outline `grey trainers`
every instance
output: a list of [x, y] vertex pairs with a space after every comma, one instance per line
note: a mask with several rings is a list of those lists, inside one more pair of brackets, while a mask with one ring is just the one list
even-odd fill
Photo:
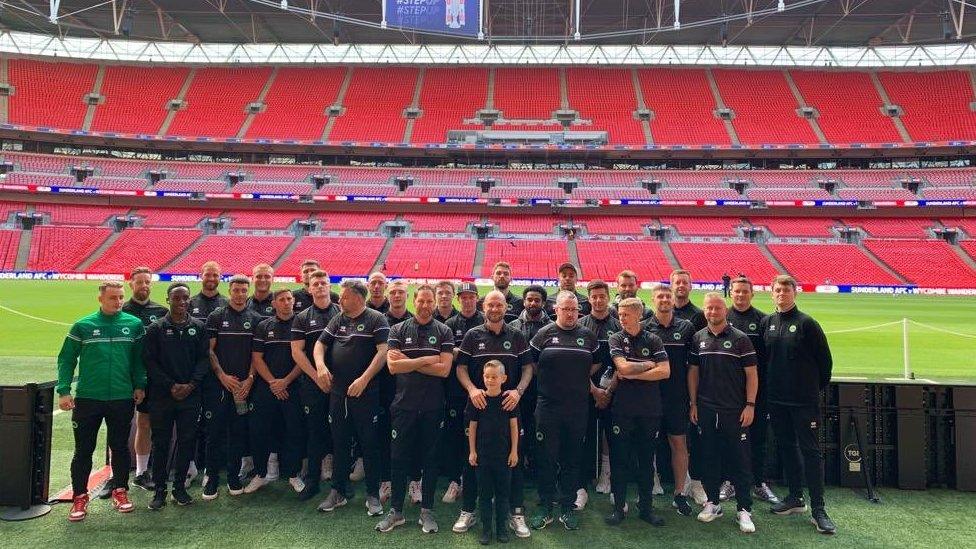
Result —
[[380, 532], [386, 533], [391, 531], [397, 527], [405, 524], [404, 516], [398, 511], [391, 509], [390, 511], [380, 522], [376, 524], [375, 529]]
[[378, 516], [383, 514], [383, 507], [378, 498], [371, 496], [367, 496], [365, 504], [368, 516]]
[[776, 504], [780, 503], [780, 499], [778, 497], [767, 484], [764, 482], [759, 485], [754, 487], [754, 494], [756, 498], [771, 504]]
[[423, 533], [436, 533], [438, 530], [438, 526], [434, 518], [431, 510], [422, 508], [420, 514], [418, 521], [418, 524], [422, 526]]
[[318, 511], [323, 512], [329, 512], [333, 511], [337, 508], [347, 504], [348, 500], [336, 490], [332, 489], [326, 499], [319, 504]]

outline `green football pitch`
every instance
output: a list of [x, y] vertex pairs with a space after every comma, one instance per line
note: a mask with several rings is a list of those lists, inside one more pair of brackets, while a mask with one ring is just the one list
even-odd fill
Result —
[[[449, 532], [458, 506], [438, 503], [436, 513], [442, 532], [425, 537], [413, 523], [386, 536], [371, 530], [375, 520], [364, 516], [361, 493], [350, 505], [328, 516], [315, 512], [315, 505], [298, 503], [282, 481], [258, 493], [231, 499], [224, 491], [216, 502], [199, 502], [199, 484], [190, 491], [198, 501], [187, 509], [170, 505], [158, 514], [145, 509], [149, 494], [133, 489], [137, 511], [127, 517], [116, 514], [102, 501], [93, 502], [89, 519], [80, 524], [68, 524], [64, 505], [40, 520], [0, 525], [4, 547], [80, 544], [87, 546], [292, 546], [358, 547], [383, 545], [391, 547], [477, 547], [476, 534], [457, 535]], [[552, 547], [612, 546], [621, 547], [716, 545], [735, 547], [773, 546], [898, 547], [972, 546], [971, 494], [942, 490], [912, 492], [882, 489], [883, 505], [872, 505], [847, 489], [830, 488], [827, 505], [841, 532], [832, 539], [816, 535], [806, 517], [775, 517], [767, 513], [764, 505], [756, 505], [757, 535], [739, 535], [727, 505], [726, 517], [708, 526], [666, 510], [667, 527], [655, 531], [634, 518], [618, 528], [604, 527], [601, 516], [610, 510], [606, 496], [591, 494], [591, 502], [582, 515], [582, 530], [568, 533], [556, 524], [526, 540], [514, 540], [515, 546]], [[976, 297], [803, 294], [798, 298], [799, 307], [819, 320], [828, 335], [834, 358], [834, 376], [880, 379], [902, 377], [904, 368], [903, 319], [907, 319], [909, 367], [917, 378], [944, 381], [976, 381]], [[55, 358], [70, 322], [96, 309], [96, 282], [64, 281], [4, 281], [0, 281], [0, 385], [49, 380], [55, 378]], [[51, 474], [51, 494], [68, 484], [72, 442], [68, 413], [55, 416]], [[755, 306], [765, 310], [772, 309], [768, 293], [756, 295]], [[162, 303], [165, 285], [157, 282], [152, 297]], [[531, 487], [525, 493], [531, 510], [536, 495]], [[410, 508], [407, 517], [416, 519], [417, 508]], [[699, 304], [701, 293], [692, 298]]]

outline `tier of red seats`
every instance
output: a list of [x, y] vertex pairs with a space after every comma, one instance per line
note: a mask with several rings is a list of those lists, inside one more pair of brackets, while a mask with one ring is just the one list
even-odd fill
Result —
[[880, 267], [864, 254], [859, 247], [853, 244], [770, 244], [766, 244], [777, 260], [802, 284], [859, 284], [898, 285], [902, 283]]
[[21, 230], [0, 230], [0, 271], [12, 271], [15, 267], [21, 234]]
[[765, 70], [714, 69], [712, 72], [725, 105], [734, 112], [733, 124], [740, 142], [745, 145], [782, 144], [811, 144], [820, 142], [808, 122], [797, 115], [798, 104], [787, 83], [783, 71]]
[[727, 145], [731, 142], [722, 120], [713, 116], [716, 105], [708, 84], [706, 71], [694, 69], [665, 69], [639, 69], [638, 75], [645, 104], [655, 115], [650, 123], [653, 139], [656, 144], [700, 144]]
[[273, 139], [320, 140], [329, 118], [325, 114], [327, 108], [335, 103], [336, 97], [348, 69], [342, 67], [327, 67], [317, 68], [295, 67], [283, 67], [278, 69], [273, 82], [264, 99], [266, 109], [255, 116], [244, 137], [251, 139]]
[[685, 236], [738, 236], [737, 227], [744, 224], [741, 219], [729, 217], [690, 217], [667, 216], [659, 218], [661, 225], [674, 227], [679, 234]]
[[553, 234], [555, 224], [566, 223], [566, 219], [558, 216], [548, 215], [526, 215], [504, 214], [490, 214], [488, 218], [489, 222], [498, 225], [501, 233], [520, 233]]
[[971, 240], [969, 241], [964, 241], [959, 244], [965, 252], [966, 251], [969, 256], [976, 262], [976, 241]]
[[976, 288], [976, 271], [963, 261], [952, 247], [943, 240], [880, 240], [868, 239], [863, 242], [866, 247], [888, 265], [901, 274], [910, 282], [921, 286]]
[[936, 225], [933, 220], [922, 218], [848, 218], [843, 220], [846, 225], [863, 228], [868, 235], [873, 237], [894, 238], [929, 238], [927, 229]]
[[198, 225], [204, 218], [215, 217], [221, 214], [219, 210], [184, 209], [182, 208], [144, 208], [136, 211], [135, 215], [143, 219], [143, 226], [148, 227], [175, 227], [179, 228], [194, 227]]
[[816, 108], [819, 114], [817, 122], [829, 143], [860, 143], [871, 142], [900, 143], [902, 139], [891, 119], [881, 113], [883, 102], [873, 84], [869, 72], [848, 72], [792, 70], [791, 75], [807, 105]]
[[417, 232], [444, 232], [465, 233], [468, 224], [479, 220], [480, 216], [472, 214], [446, 213], [442, 214], [434, 213], [407, 213], [403, 215], [403, 220], [411, 224], [412, 231]]
[[84, 96], [92, 91], [96, 74], [98, 69], [97, 65], [33, 60], [29, 59], [8, 59], [8, 79], [15, 91], [9, 98], [9, 119], [11, 123], [66, 130], [82, 128], [88, 106], [84, 102]]
[[276, 276], [300, 276], [300, 264], [307, 259], [313, 259], [319, 261], [322, 268], [333, 276], [364, 276], [369, 273], [387, 240], [383, 238], [372, 238], [309, 236], [303, 238], [295, 249], [284, 259], [276, 270]]
[[[618, 274], [625, 269], [635, 271], [640, 281], [663, 281], [668, 279], [672, 267], [664, 253], [660, 243], [655, 241], [611, 241], [577, 240], [576, 245], [581, 268], [586, 279], [590, 280], [599, 278], [608, 281], [615, 281]], [[555, 273], [550, 273], [549, 277], [555, 277]]]
[[50, 214], [51, 222], [56, 225], [91, 225], [96, 226], [105, 225], [110, 218], [128, 213], [128, 208], [115, 206], [80, 205], [70, 204], [35, 204], [35, 212]]
[[267, 210], [238, 210], [232, 211], [224, 212], [223, 216], [231, 218], [231, 227], [234, 229], [255, 229], [278, 230], [286, 229], [297, 220], [302, 219], [308, 219], [309, 215], [307, 212], [293, 211]]
[[644, 145], [646, 142], [640, 121], [634, 117], [637, 105], [631, 69], [592, 68], [566, 68], [567, 92], [569, 107], [579, 113], [579, 119], [592, 121], [592, 125], [577, 125], [570, 129], [585, 131], [607, 131], [609, 142], [632, 145]]
[[573, 221], [577, 224], [581, 224], [586, 226], [588, 235], [643, 235], [643, 226], [648, 224], [652, 221], [649, 217], [639, 216], [610, 216], [594, 215], [592, 216], [574, 216]]
[[320, 219], [324, 219], [325, 223], [324, 230], [339, 230], [370, 231], [377, 232], [381, 223], [392, 220], [396, 215], [392, 213], [352, 212], [333, 213], [323, 212], [316, 215]]
[[245, 109], [248, 104], [257, 100], [272, 71], [271, 67], [237, 67], [233, 68], [197, 68], [186, 96], [186, 109], [178, 111], [166, 134], [172, 136], [236, 137], [247, 115]]
[[184, 251], [202, 234], [200, 230], [170, 229], [131, 228], [123, 231], [117, 240], [102, 253], [85, 271], [92, 273], [127, 273], [137, 266], [145, 266], [155, 271], [168, 263]]
[[391, 67], [389, 68], [356, 68], [353, 73], [350, 85], [342, 101], [345, 111], [343, 115], [338, 117], [328, 137], [329, 141], [398, 142], [403, 140], [407, 120], [403, 115], [403, 110], [411, 104], [418, 76], [418, 69], [407, 67]]
[[944, 218], [940, 220], [943, 225], [952, 228], [961, 228], [971, 239], [976, 239], [976, 217], [972, 218]]
[[386, 258], [384, 272], [389, 275], [396, 276], [428, 278], [443, 278], [454, 279], [471, 277], [477, 241], [472, 238], [433, 239], [425, 238], [396, 238]]
[[463, 124], [465, 119], [474, 119], [478, 111], [485, 108], [487, 92], [488, 68], [460, 67], [458, 68], [429, 68], [425, 70], [419, 104], [422, 114], [415, 122], [411, 142], [416, 144], [435, 143], [445, 143], [448, 130], [480, 130], [485, 128], [480, 124]]
[[6, 223], [11, 213], [22, 211], [24, 211], [26, 207], [24, 203], [16, 202], [0, 201], [0, 224]]
[[755, 281], [771, 281], [778, 273], [777, 269], [772, 265], [756, 244], [746, 243], [682, 243], [676, 242], [670, 244], [672, 250], [682, 268], [689, 270], [693, 275], [695, 281], [704, 282], [719, 282], [726, 273], [734, 277], [740, 272]]
[[27, 266], [27, 270], [36, 271], [72, 272], [101, 245], [112, 232], [111, 228], [103, 227], [74, 227], [40, 226], [32, 230], [30, 251]]
[[[930, 72], [879, 72], [878, 76], [892, 103], [902, 108], [901, 118], [911, 139], [918, 141], [941, 141], [976, 138], [976, 114], [968, 106], [975, 100], [970, 73], [966, 71], [953, 70]], [[932, 109], [933, 102], [938, 102], [940, 108]]]
[[833, 237], [832, 227], [841, 224], [835, 220], [827, 218], [781, 218], [769, 217], [767, 218], [756, 218], [748, 220], [754, 226], [764, 226], [774, 235], [780, 237]]
[[[190, 70], [184, 67], [152, 66], [154, 67], [109, 65], [105, 67], [105, 72], [100, 92], [106, 100], [95, 109], [91, 130], [101, 132], [112, 132], [157, 135], [169, 111], [166, 107], [169, 101], [177, 98]], [[138, 92], [134, 93], [133, 85], [139, 85]]]
[[181, 274], [198, 274], [203, 263], [210, 260], [218, 259], [222, 270], [226, 274], [237, 273], [250, 274], [253, 266], [262, 263], [274, 264], [294, 238], [290, 236], [248, 236], [226, 235], [209, 235], [186, 255], [167, 268], [169, 272]]
[[[507, 120], [549, 120], [554, 118], [553, 113], [561, 108], [559, 74], [558, 69], [537, 67], [529, 69], [517, 68], [496, 68], [494, 78], [494, 109], [502, 111], [502, 117]], [[508, 126], [503, 129], [513, 129]]]
[[492, 266], [499, 261], [506, 261], [511, 265], [513, 274], [518, 277], [525, 278], [537, 278], [550, 279], [556, 276], [559, 265], [569, 260], [567, 244], [561, 240], [527, 240], [505, 239], [490, 239], [485, 242], [485, 247], [482, 276], [490, 278]]

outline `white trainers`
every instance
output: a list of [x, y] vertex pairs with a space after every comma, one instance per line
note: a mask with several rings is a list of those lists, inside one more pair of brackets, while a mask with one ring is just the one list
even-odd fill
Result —
[[361, 481], [365, 478], [365, 474], [363, 462], [362, 458], [358, 458], [355, 463], [353, 467], [352, 471], [349, 475], [349, 480], [355, 482]]
[[452, 527], [452, 531], [456, 533], [462, 533], [467, 532], [470, 528], [476, 524], [477, 520], [473, 512], [461, 511], [460, 515]]
[[329, 454], [324, 457], [322, 461], [321, 471], [321, 475], [320, 477], [322, 481], [331, 481], [333, 474], [333, 455]]
[[735, 497], [735, 489], [730, 481], [724, 481], [720, 488], [720, 493], [719, 497], [720, 501], [727, 501]]
[[531, 536], [531, 532], [527, 525], [525, 517], [523, 514], [514, 514], [509, 517], [508, 525], [518, 538], [527, 538]]
[[718, 518], [723, 517], [722, 505], [709, 502], [706, 503], [702, 511], [697, 515], [697, 519], [702, 522], [711, 522]]
[[244, 493], [249, 494], [253, 493], [257, 491], [266, 485], [270, 482], [266, 477], [254, 476], [250, 481], [244, 488]]
[[457, 500], [461, 493], [461, 487], [456, 481], [451, 481], [449, 485], [442, 498], [442, 503], [453, 503]]
[[589, 497], [587, 491], [583, 488], [577, 489], [577, 496], [574, 505], [574, 510], [584, 510], [588, 502]]
[[301, 493], [306, 487], [305, 483], [301, 477], [293, 477], [288, 479], [288, 481], [291, 486], [296, 493]]
[[737, 520], [739, 527], [740, 531], [744, 533], [754, 533], [756, 530], [755, 526], [752, 520], [752, 517], [750, 512], [743, 510], [737, 511]]
[[422, 500], [422, 496], [421, 481], [411, 481], [409, 484], [408, 493], [410, 501], [414, 504], [420, 504]]
[[390, 499], [391, 495], [391, 481], [385, 481], [380, 484], [379, 491], [379, 496], [380, 502], [384, 504]]
[[688, 493], [698, 505], [703, 505], [707, 502], [708, 498], [700, 480], [691, 480], [687, 485], [687, 491]]
[[278, 480], [280, 475], [279, 462], [278, 455], [275, 453], [271, 453], [268, 460], [267, 469], [266, 479], [269, 481], [273, 481]]
[[604, 494], [609, 494], [611, 490], [610, 473], [609, 468], [604, 468], [598, 477], [598, 480], [595, 489], [597, 493]]
[[663, 495], [664, 491], [662, 486], [660, 482], [660, 478], [656, 471], [653, 476], [653, 482], [652, 495]]

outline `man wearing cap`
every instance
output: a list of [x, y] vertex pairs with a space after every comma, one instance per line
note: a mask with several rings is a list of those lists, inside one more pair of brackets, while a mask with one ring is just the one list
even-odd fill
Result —
[[[578, 270], [575, 265], [569, 262], [565, 262], [559, 266], [558, 272], [559, 290], [573, 292], [576, 296], [580, 308], [579, 315], [584, 316], [590, 314], [591, 308], [587, 296], [582, 294], [577, 291], [576, 287], [578, 276]], [[553, 294], [546, 300], [546, 312], [551, 316], [555, 316], [555, 303], [557, 294]]]

